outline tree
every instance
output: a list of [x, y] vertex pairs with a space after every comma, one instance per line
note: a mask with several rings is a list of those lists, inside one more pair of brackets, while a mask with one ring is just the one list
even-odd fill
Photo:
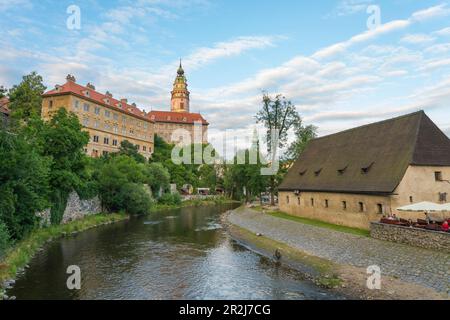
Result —
[[159, 196], [161, 190], [166, 192], [169, 187], [170, 179], [170, 175], [168, 170], [160, 163], [151, 163], [146, 166], [146, 173], [145, 171], [147, 183], [151, 188], [152, 192], [155, 197]]
[[286, 151], [285, 156], [285, 160], [290, 162], [294, 161], [299, 158], [300, 154], [304, 151], [309, 141], [317, 137], [317, 127], [313, 125], [304, 126], [300, 125], [295, 131], [295, 140], [291, 144]]
[[0, 98], [1, 98], [5, 97], [7, 93], [7, 89], [3, 86], [0, 86]]
[[10, 101], [9, 106], [12, 118], [27, 122], [31, 116], [40, 116], [42, 103], [42, 95], [46, 89], [43, 83], [42, 77], [35, 72], [32, 72], [31, 74], [24, 76], [22, 81], [19, 85], [15, 85], [9, 92], [9, 99]]
[[25, 140], [22, 135], [13, 135], [0, 129], [0, 224], [2, 223], [6, 226], [9, 236], [14, 240], [19, 240], [25, 235], [34, 227], [38, 220], [35, 213], [48, 207], [48, 203], [49, 186], [48, 182], [50, 173], [50, 159], [42, 156], [29, 144]]
[[[288, 132], [291, 129], [299, 126], [301, 122], [301, 119], [294, 105], [283, 96], [278, 94], [275, 98], [270, 97], [267, 93], [263, 93], [263, 104], [262, 109], [256, 114], [257, 123], [262, 123], [266, 129], [267, 150], [271, 157], [271, 162], [278, 161], [275, 157], [279, 149], [283, 148], [287, 142]], [[275, 175], [271, 175], [269, 179], [269, 185], [271, 196], [271, 204], [274, 205], [274, 195], [276, 191], [276, 179]], [[271, 141], [275, 136], [278, 140], [276, 141]]]
[[119, 152], [120, 155], [126, 155], [133, 158], [138, 162], [141, 163], [145, 163], [146, 161], [145, 157], [138, 152], [138, 147], [127, 140], [123, 140], [120, 145]]

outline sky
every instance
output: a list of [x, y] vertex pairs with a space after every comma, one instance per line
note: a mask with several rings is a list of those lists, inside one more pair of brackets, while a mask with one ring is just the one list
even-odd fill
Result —
[[[377, 1], [373, 0], [270, 1], [266, 0], [124, 0], [108, 1], [94, 0], [66, 1], [0, 0], [0, 62], [0, 84], [9, 87], [20, 82], [22, 76], [36, 70], [42, 76], [48, 89], [65, 82], [66, 74], [73, 74], [80, 84], [93, 83], [100, 92], [110, 91], [117, 98], [126, 98], [145, 110], [169, 110], [172, 84], [181, 57], [191, 93], [191, 112], [201, 112], [210, 123], [209, 136], [213, 144], [221, 147], [225, 130], [237, 136], [238, 146], [246, 145], [245, 135], [251, 137], [255, 124], [255, 115], [261, 106], [262, 92], [283, 95], [295, 104], [305, 124], [317, 125], [320, 136], [423, 109], [446, 134], [450, 136], [450, 1], [406, 0]], [[79, 8], [80, 28], [68, 27], [67, 21], [73, 22], [73, 4]], [[374, 17], [379, 12], [379, 24]]]

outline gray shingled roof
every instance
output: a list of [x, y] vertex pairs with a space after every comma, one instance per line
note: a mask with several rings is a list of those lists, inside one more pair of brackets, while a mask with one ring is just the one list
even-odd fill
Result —
[[421, 165], [450, 166], [450, 140], [428, 117], [422, 110], [414, 113], [348, 130], [327, 136], [311, 140], [306, 149], [287, 174], [278, 190], [284, 191], [292, 190], [368, 194], [391, 194], [401, 181], [409, 165]]

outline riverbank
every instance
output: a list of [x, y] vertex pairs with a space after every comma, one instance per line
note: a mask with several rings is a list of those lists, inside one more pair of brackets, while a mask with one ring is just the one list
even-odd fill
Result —
[[[224, 215], [223, 219], [229, 231], [233, 238], [254, 250], [271, 257], [277, 248], [282, 254], [281, 263], [300, 271], [317, 284], [326, 287], [335, 292], [344, 296], [356, 299], [380, 299], [384, 300], [399, 299], [411, 300], [416, 299], [448, 299], [448, 291], [445, 287], [448, 277], [448, 255], [392, 243], [385, 242], [361, 236], [344, 233], [281, 218], [244, 207], [241, 207]], [[381, 284], [381, 290], [368, 290], [366, 283], [368, 276], [365, 269], [371, 265], [379, 265], [382, 271]]]
[[17, 273], [25, 268], [36, 252], [40, 250], [44, 244], [51, 241], [56, 238], [73, 235], [80, 232], [96, 227], [128, 219], [130, 217], [124, 213], [116, 214], [99, 214], [87, 216], [85, 218], [62, 225], [57, 225], [34, 230], [27, 237], [16, 244], [6, 252], [5, 256], [0, 262], [0, 301], [4, 296], [5, 288], [11, 285], [16, 277]]

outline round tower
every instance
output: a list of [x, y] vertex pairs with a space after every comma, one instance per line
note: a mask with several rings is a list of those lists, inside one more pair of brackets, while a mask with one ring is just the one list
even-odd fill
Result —
[[173, 90], [171, 93], [172, 97], [171, 100], [171, 112], [189, 112], [190, 97], [190, 93], [187, 88], [187, 83], [183, 68], [180, 59], [180, 64], [177, 72], [177, 76], [174, 82], [173, 86]]

